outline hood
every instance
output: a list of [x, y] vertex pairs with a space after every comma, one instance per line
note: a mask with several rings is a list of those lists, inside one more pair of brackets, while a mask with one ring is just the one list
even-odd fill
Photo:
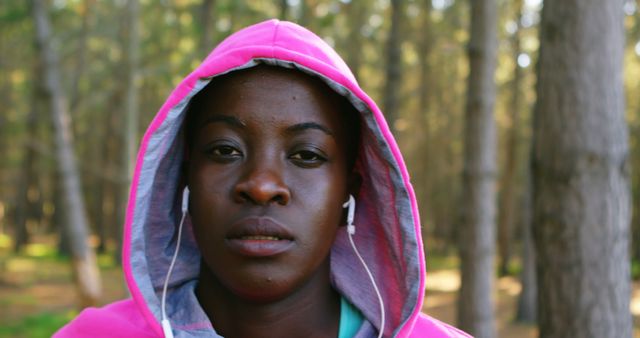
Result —
[[[123, 261], [126, 281], [132, 296], [143, 315], [158, 334], [163, 335], [160, 324], [162, 287], [176, 244], [177, 230], [181, 215], [181, 167], [184, 155], [183, 122], [189, 100], [214, 77], [230, 72], [263, 64], [292, 68], [321, 79], [336, 92], [346, 97], [362, 115], [361, 145], [355, 169], [363, 176], [358, 198], [355, 222], [358, 230], [353, 239], [376, 279], [385, 303], [386, 323], [383, 335], [404, 337], [411, 331], [421, 309], [424, 291], [425, 267], [417, 206], [407, 171], [399, 150], [379, 108], [360, 87], [348, 67], [332, 48], [316, 35], [294, 23], [270, 20], [246, 28], [230, 36], [215, 48], [199, 67], [185, 78], [170, 95], [151, 123], [142, 140], [132, 182], [125, 222]], [[199, 272], [200, 254], [193, 236], [190, 221], [187, 216], [180, 251], [168, 286], [167, 313], [177, 337], [212, 336], [214, 330], [195, 297], [194, 290]], [[365, 271], [350, 247], [346, 231], [339, 231], [331, 253], [331, 277], [335, 288], [362, 312], [366, 320], [358, 335], [364, 337], [375, 333], [380, 322], [377, 297]]]

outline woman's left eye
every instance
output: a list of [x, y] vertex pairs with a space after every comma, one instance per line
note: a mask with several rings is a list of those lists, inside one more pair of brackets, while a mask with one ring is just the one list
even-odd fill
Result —
[[326, 157], [323, 156], [316, 152], [307, 150], [304, 150], [293, 153], [289, 158], [294, 161], [299, 163], [305, 166], [311, 166], [318, 165], [326, 161]]

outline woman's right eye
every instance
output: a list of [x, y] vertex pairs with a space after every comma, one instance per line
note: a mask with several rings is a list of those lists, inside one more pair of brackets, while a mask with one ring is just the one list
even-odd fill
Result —
[[209, 148], [207, 152], [214, 160], [220, 160], [227, 161], [235, 159], [241, 157], [242, 153], [236, 148], [232, 146], [226, 145], [218, 145]]

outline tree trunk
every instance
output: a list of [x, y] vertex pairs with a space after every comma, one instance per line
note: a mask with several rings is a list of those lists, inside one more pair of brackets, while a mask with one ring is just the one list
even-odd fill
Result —
[[63, 197], [67, 211], [68, 219], [65, 223], [69, 237], [75, 281], [80, 295], [80, 305], [83, 307], [97, 304], [101, 292], [100, 279], [94, 252], [87, 244], [88, 232], [87, 220], [85, 208], [81, 193], [80, 181], [72, 146], [72, 137], [69, 125], [68, 109], [60, 78], [58, 58], [51, 46], [50, 24], [43, 0], [32, 0], [32, 8], [36, 31], [36, 41], [44, 69], [43, 76], [45, 89], [50, 99], [52, 116], [54, 124], [58, 166], [62, 176], [62, 183], [64, 192]]
[[399, 89], [401, 86], [402, 59], [401, 48], [401, 36], [400, 27], [403, 16], [403, 0], [391, 0], [391, 21], [390, 28], [387, 39], [386, 58], [386, 82], [383, 95], [383, 105], [385, 114], [391, 130], [395, 130], [395, 123], [399, 116]]
[[210, 52], [214, 46], [214, 22], [215, 8], [216, 0], [203, 0], [200, 11], [201, 19], [202, 32], [202, 36], [200, 44], [201, 58], [205, 58]]
[[[431, 0], [422, 1], [421, 28], [422, 33], [418, 39], [420, 73], [419, 104], [419, 115], [416, 122], [420, 124], [422, 132], [419, 141], [422, 146], [418, 155], [419, 159], [417, 165], [418, 171], [415, 176], [416, 185], [416, 191], [421, 210], [431, 210], [431, 199], [432, 193], [431, 184], [432, 171], [429, 167], [431, 163], [432, 155], [431, 150], [432, 146], [430, 118], [431, 108], [431, 90], [433, 78], [431, 72], [431, 67], [430, 60], [433, 42], [433, 38], [431, 20], [432, 5]], [[427, 220], [425, 215], [420, 223], [424, 225], [422, 234], [424, 238], [429, 238], [434, 229]]]
[[307, 2], [311, 0], [300, 0], [299, 9], [299, 17], [298, 22], [301, 26], [309, 28], [311, 16], [310, 4]]
[[128, 15], [128, 36], [126, 52], [125, 66], [127, 75], [126, 82], [126, 105], [125, 109], [126, 133], [125, 137], [126, 141], [125, 164], [123, 167], [123, 177], [129, 178], [133, 172], [138, 142], [138, 91], [137, 87], [138, 75], [139, 51], [139, 36], [138, 32], [139, 0], [129, 0], [127, 13]]
[[[138, 144], [138, 121], [139, 117], [138, 106], [138, 85], [137, 87], [139, 56], [139, 35], [138, 31], [139, 9], [139, 0], [129, 0], [127, 6], [127, 15], [125, 48], [126, 52], [125, 65], [125, 72], [124, 76], [126, 85], [126, 95], [125, 100], [124, 119], [127, 123], [126, 132], [124, 136], [124, 142], [127, 152], [123, 156], [120, 176], [121, 182], [116, 207], [118, 210], [118, 230], [122, 229], [124, 222], [131, 180], [135, 165], [136, 155], [136, 151]], [[121, 261], [122, 241], [120, 238], [116, 254], [116, 260]]]
[[80, 90], [80, 83], [85, 73], [86, 63], [87, 45], [89, 34], [89, 26], [91, 19], [91, 10], [94, 5], [94, 0], [85, 0], [82, 5], [81, 9], [82, 13], [82, 21], [76, 54], [77, 60], [77, 64], [74, 70], [72, 81], [69, 110], [72, 114], [77, 110], [81, 99]]
[[[632, 208], [632, 214], [631, 227], [632, 235], [631, 256], [632, 262], [640, 263], [640, 175], [633, 175], [632, 184], [632, 199], [635, 203]], [[635, 122], [631, 127], [631, 143], [636, 145], [632, 148], [632, 152], [630, 158], [634, 159], [631, 166], [637, 173], [640, 168], [640, 102], [636, 100], [635, 119], [634, 117]], [[635, 44], [640, 38], [640, 11], [636, 11], [634, 18], [634, 25], [629, 34], [628, 41], [631, 41]], [[638, 275], [632, 277], [638, 278]], [[635, 90], [639, 90], [637, 86]]]
[[347, 5], [349, 28], [348, 38], [345, 44], [346, 54], [346, 60], [356, 79], [359, 79], [359, 73], [361, 65], [362, 55], [362, 32], [361, 34], [362, 27], [366, 18], [367, 8], [364, 6], [362, 1], [350, 1]]
[[520, 276], [521, 286], [521, 292], [518, 299], [518, 304], [516, 316], [516, 322], [535, 323], [537, 318], [536, 314], [537, 310], [537, 289], [535, 267], [535, 251], [532, 236], [532, 186], [530, 170], [527, 170], [527, 186], [522, 205], [522, 210], [520, 220], [522, 224], [522, 271]]
[[461, 284], [458, 305], [458, 323], [462, 329], [479, 338], [495, 337], [493, 301], [495, 238], [495, 195], [496, 155], [495, 125], [493, 114], [495, 95], [494, 75], [497, 49], [497, 8], [495, 0], [471, 0], [471, 13], [470, 39], [468, 48], [470, 67], [468, 86], [465, 126], [463, 187], [462, 216], [462, 227], [460, 232]]
[[625, 120], [623, 82], [624, 17], [622, 0], [596, 1], [569, 0], [544, 2], [540, 28], [540, 57], [538, 66], [537, 101], [534, 118], [534, 149], [533, 154], [534, 192], [534, 236], [537, 254], [539, 325], [541, 337], [632, 337], [632, 320], [630, 312], [630, 285], [629, 236], [630, 204], [628, 156], [628, 132]]
[[[636, 179], [632, 195], [633, 196], [632, 201], [636, 201], [634, 206], [632, 207], [633, 213], [631, 222], [632, 240], [631, 257], [636, 263], [640, 263], [640, 178], [636, 175]], [[631, 133], [635, 138], [634, 144], [636, 144], [635, 150], [630, 157], [636, 160], [632, 166], [636, 171], [640, 170], [640, 123], [637, 122]], [[640, 121], [640, 105], [639, 108], [636, 112], [636, 121]]]
[[288, 16], [289, 7], [288, 4], [288, 0], [280, 0], [279, 17], [280, 20], [287, 20]]
[[[37, 155], [34, 144], [38, 138], [38, 124], [40, 121], [39, 114], [42, 110], [42, 102], [47, 99], [42, 86], [39, 82], [35, 81], [32, 86], [32, 95], [26, 123], [27, 145], [25, 148], [25, 154], [22, 163], [22, 168], [19, 173], [18, 196], [16, 203], [16, 219], [13, 250], [16, 253], [20, 251], [24, 245], [28, 244], [29, 238], [29, 233], [27, 225], [30, 219], [34, 218], [33, 212], [34, 210], [33, 204], [35, 203], [33, 194], [39, 187], [36, 181], [39, 176], [36, 171], [35, 164]], [[34, 79], [42, 73], [42, 68], [39, 62], [35, 62], [33, 69], [33, 73]]]
[[517, 0], [515, 4], [517, 28], [512, 38], [512, 42], [514, 66], [511, 88], [513, 90], [510, 107], [511, 111], [511, 123], [507, 132], [505, 165], [500, 186], [501, 188], [498, 217], [498, 242], [499, 264], [499, 274], [503, 276], [507, 275], [511, 254], [511, 244], [513, 241], [513, 230], [516, 217], [516, 212], [515, 203], [517, 199], [517, 182], [516, 177], [517, 169], [518, 151], [520, 144], [520, 115], [521, 103], [520, 97], [522, 74], [522, 69], [518, 64], [517, 60], [521, 52], [520, 35], [521, 25], [522, 0]]

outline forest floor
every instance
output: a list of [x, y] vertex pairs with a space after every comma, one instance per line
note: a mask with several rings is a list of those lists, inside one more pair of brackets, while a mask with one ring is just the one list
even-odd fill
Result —
[[[77, 314], [75, 307], [76, 295], [72, 283], [70, 266], [68, 260], [56, 257], [51, 247], [47, 245], [29, 245], [23, 253], [17, 255], [7, 254], [7, 250], [3, 250], [0, 238], [0, 337], [48, 337]], [[423, 311], [436, 318], [448, 323], [455, 323], [456, 303], [456, 291], [459, 285], [459, 275], [457, 270], [445, 266], [433, 268], [428, 274], [426, 295]], [[524, 338], [537, 337], [537, 331], [534, 325], [518, 324], [513, 321], [520, 287], [519, 281], [513, 277], [502, 277], [497, 280], [496, 286], [497, 326], [499, 337], [511, 337]], [[127, 296], [120, 267], [114, 264], [112, 257], [104, 254], [98, 259], [102, 274], [103, 288], [103, 303], [107, 303]], [[640, 283], [635, 281], [632, 303], [636, 331], [633, 337], [640, 337]]]

